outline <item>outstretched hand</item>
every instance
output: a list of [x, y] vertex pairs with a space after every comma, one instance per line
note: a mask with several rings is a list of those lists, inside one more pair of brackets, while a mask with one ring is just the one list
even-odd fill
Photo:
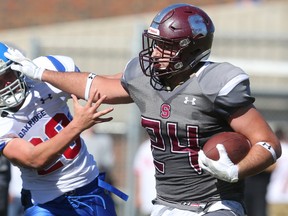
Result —
[[11, 48], [8, 48], [7, 52], [4, 53], [4, 56], [14, 62], [15, 63], [11, 65], [11, 69], [18, 71], [33, 79], [37, 80], [41, 80], [42, 76], [43, 73], [45, 69], [39, 67], [35, 64], [28, 58], [23, 55], [19, 50]]
[[74, 95], [72, 95], [74, 111], [74, 116], [73, 121], [78, 128], [79, 126], [82, 132], [86, 129], [87, 129], [96, 124], [110, 121], [114, 118], [110, 117], [103, 118], [103, 116], [109, 113], [115, 109], [113, 108], [108, 108], [101, 111], [97, 111], [97, 110], [105, 99], [106, 97], [107, 96], [103, 96], [94, 103], [93, 102], [93, 98], [96, 96], [97, 92], [96, 90], [94, 94], [90, 94], [90, 96], [86, 104], [83, 106], [79, 103], [77, 97]]
[[199, 166], [204, 170], [208, 172], [213, 176], [221, 180], [233, 183], [238, 181], [238, 166], [233, 163], [228, 156], [225, 147], [221, 144], [217, 144], [216, 148], [218, 149], [220, 158], [216, 161], [208, 158], [201, 149], [198, 154], [199, 155], [198, 160]]

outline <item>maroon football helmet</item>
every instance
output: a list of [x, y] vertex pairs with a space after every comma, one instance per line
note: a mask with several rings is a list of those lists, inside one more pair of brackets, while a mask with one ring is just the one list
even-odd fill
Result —
[[[213, 23], [209, 16], [201, 9], [192, 5], [186, 4], [173, 4], [160, 11], [153, 20], [148, 30], [145, 30], [142, 35], [142, 41], [143, 49], [139, 54], [140, 65], [144, 74], [151, 77], [151, 84], [154, 88], [158, 85], [157, 89], [164, 84], [160, 81], [181, 72], [193, 69], [200, 61], [208, 58], [210, 54], [213, 39], [214, 29]], [[158, 47], [162, 55], [156, 57], [152, 56], [153, 50]], [[168, 67], [162, 68], [156, 65], [163, 64], [164, 61]], [[164, 50], [166, 55], [170, 52], [169, 58], [164, 57]]]

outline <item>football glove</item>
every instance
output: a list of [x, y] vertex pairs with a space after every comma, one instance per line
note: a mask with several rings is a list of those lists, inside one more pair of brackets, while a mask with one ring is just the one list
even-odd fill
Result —
[[208, 158], [201, 149], [198, 154], [198, 161], [199, 165], [202, 169], [206, 171], [216, 178], [225, 181], [232, 183], [237, 182], [238, 180], [238, 166], [233, 163], [229, 158], [226, 151], [224, 146], [221, 144], [217, 144], [216, 148], [218, 149], [220, 158], [216, 161]]
[[45, 69], [46, 68], [43, 68], [39, 67], [28, 58], [25, 57], [20, 51], [16, 49], [8, 48], [7, 52], [4, 53], [5, 57], [6, 57], [16, 63], [11, 65], [11, 69], [14, 70], [18, 71], [22, 73], [30, 78], [41, 81], [42, 75]]

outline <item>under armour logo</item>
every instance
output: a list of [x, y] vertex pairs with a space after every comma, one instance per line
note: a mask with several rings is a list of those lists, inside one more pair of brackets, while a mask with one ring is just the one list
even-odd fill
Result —
[[50, 99], [51, 101], [52, 97], [52, 94], [48, 94], [48, 97], [46, 98], [42, 98], [39, 100], [43, 103], [41, 104], [44, 104], [46, 100]]
[[195, 100], [196, 102], [196, 98], [193, 97], [192, 100], [188, 100], [190, 99], [187, 97], [185, 97], [184, 104], [188, 104], [189, 102], [193, 105], [196, 105]]
[[265, 142], [264, 142], [262, 143], [261, 144], [261, 145], [269, 150], [271, 149], [271, 145]]
[[92, 73], [90, 73], [88, 77], [88, 79], [94, 80], [93, 79], [95, 78], [96, 74]]

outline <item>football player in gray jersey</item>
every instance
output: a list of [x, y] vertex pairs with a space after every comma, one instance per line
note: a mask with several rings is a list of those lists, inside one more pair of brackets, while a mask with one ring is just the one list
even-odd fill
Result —
[[[28, 59], [15, 50], [9, 50], [6, 56], [18, 64], [13, 68], [22, 72], [31, 78], [48, 82], [65, 91], [75, 94], [81, 98], [88, 98], [90, 92], [96, 88], [99, 92], [98, 96], [107, 95], [106, 103], [113, 104], [135, 102], [141, 111], [141, 121], [142, 125], [150, 136], [152, 151], [156, 172], [156, 182], [157, 196], [153, 201], [154, 205], [152, 216], [167, 215], [208, 215], [212, 216], [221, 215], [242, 216], [246, 214], [243, 202], [243, 179], [247, 176], [257, 174], [275, 162], [281, 154], [281, 148], [278, 140], [268, 124], [253, 105], [254, 99], [250, 93], [249, 76], [241, 69], [228, 63], [218, 63], [207, 61], [211, 50], [214, 32], [214, 25], [209, 16], [200, 8], [187, 4], [174, 4], [165, 8], [156, 15], [148, 29], [143, 32], [143, 48], [139, 55], [128, 63], [123, 73], [113, 77], [97, 76], [92, 73], [60, 73], [47, 70], [36, 66]], [[235, 131], [244, 135], [250, 140], [252, 147], [248, 155], [237, 164], [233, 164], [227, 155], [223, 145], [219, 145], [219, 150], [222, 158], [217, 161], [209, 160], [201, 150], [206, 141], [213, 135], [223, 131]]]

